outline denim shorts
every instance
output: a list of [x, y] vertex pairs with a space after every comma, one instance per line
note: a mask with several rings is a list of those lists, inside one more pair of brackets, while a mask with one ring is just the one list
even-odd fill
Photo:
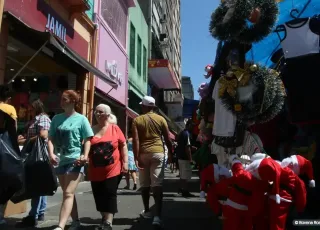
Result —
[[80, 173], [84, 174], [84, 166], [76, 166], [72, 163], [70, 164], [62, 165], [55, 168], [55, 171], [56, 175], [63, 175], [73, 173]]

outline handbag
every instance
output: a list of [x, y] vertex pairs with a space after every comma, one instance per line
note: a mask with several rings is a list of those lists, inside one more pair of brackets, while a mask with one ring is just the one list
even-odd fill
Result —
[[48, 152], [48, 146], [46, 141], [38, 135], [35, 141], [31, 152], [27, 156], [24, 162], [24, 173], [23, 188], [12, 197], [11, 200], [14, 203], [18, 203], [25, 200], [40, 196], [51, 196], [55, 194], [57, 190], [58, 186], [57, 178], [53, 169], [50, 163]]
[[0, 134], [0, 204], [6, 203], [12, 196], [12, 195], [18, 191], [22, 188], [23, 176], [23, 167], [22, 160], [18, 154], [13, 147], [8, 132]]
[[234, 133], [234, 135], [230, 137], [227, 137], [215, 136], [214, 141], [214, 143], [225, 148], [233, 148], [238, 147], [242, 145], [244, 140], [246, 128], [246, 125], [243, 123], [239, 121], [237, 121]]

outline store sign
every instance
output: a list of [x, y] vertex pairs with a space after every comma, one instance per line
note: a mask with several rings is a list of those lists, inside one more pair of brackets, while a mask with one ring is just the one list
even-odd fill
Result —
[[105, 61], [105, 68], [107, 76], [108, 76], [112, 79], [116, 81], [119, 85], [121, 85], [123, 81], [122, 75], [119, 71], [118, 73], [118, 66], [116, 61], [115, 60], [111, 62]]
[[59, 20], [55, 19], [53, 15], [52, 17], [50, 14], [48, 14], [47, 19], [46, 29], [54, 34], [58, 37], [64, 42], [67, 43], [66, 36], [67, 29], [63, 25]]

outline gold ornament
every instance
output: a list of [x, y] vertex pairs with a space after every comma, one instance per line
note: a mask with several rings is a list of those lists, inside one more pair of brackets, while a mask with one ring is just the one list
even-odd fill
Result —
[[239, 86], [246, 86], [250, 80], [253, 72], [257, 71], [258, 67], [256, 64], [251, 65], [247, 63], [246, 63], [243, 69], [238, 66], [233, 66], [232, 65], [231, 70], [238, 80], [239, 84]]
[[234, 109], [236, 112], [240, 112], [242, 109], [242, 105], [240, 104], [236, 104], [234, 105]]
[[258, 68], [256, 64], [254, 64], [249, 67], [249, 68], [251, 72], [253, 72], [257, 71]]
[[220, 87], [218, 93], [219, 97], [223, 97], [224, 94], [227, 90], [227, 92], [231, 97], [235, 97], [236, 94], [237, 82], [238, 84], [237, 79], [229, 80], [224, 77], [223, 77], [219, 79]]

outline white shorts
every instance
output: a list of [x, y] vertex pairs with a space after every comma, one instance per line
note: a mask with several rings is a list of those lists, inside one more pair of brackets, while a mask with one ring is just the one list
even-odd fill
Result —
[[189, 160], [180, 160], [179, 158], [178, 162], [179, 164], [179, 168], [180, 178], [184, 180], [190, 180], [192, 175], [192, 170], [191, 165]]

